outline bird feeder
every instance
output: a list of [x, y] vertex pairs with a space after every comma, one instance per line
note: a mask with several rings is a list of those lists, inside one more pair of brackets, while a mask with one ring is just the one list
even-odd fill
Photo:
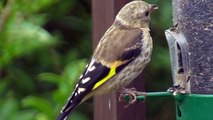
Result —
[[[172, 66], [173, 80], [174, 86], [177, 86], [177, 94], [175, 95], [176, 103], [176, 115], [177, 120], [213, 120], [213, 115], [211, 114], [211, 110], [213, 106], [213, 15], [213, 8], [212, 10], [213, 2], [210, 0], [173, 0], [173, 19], [174, 27], [173, 27], [165, 32], [166, 37], [168, 42], [170, 53]], [[185, 91], [185, 94], [180, 92]]]

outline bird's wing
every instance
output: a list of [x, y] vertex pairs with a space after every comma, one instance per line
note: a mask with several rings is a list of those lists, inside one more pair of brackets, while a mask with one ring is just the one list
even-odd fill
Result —
[[96, 81], [97, 81], [105, 77], [109, 73], [110, 69], [104, 66], [100, 63], [96, 62], [93, 58], [86, 67], [86, 68], [82, 75], [80, 76], [79, 81], [76, 85], [74, 90], [70, 98], [69, 98], [67, 103], [62, 109], [59, 116], [58, 115], [57, 120], [66, 120], [67, 116], [76, 108], [78, 104], [80, 104], [82, 100], [92, 89]]
[[69, 115], [72, 111], [81, 101], [88, 93], [94, 90], [103, 84], [108, 80], [118, 73], [135, 58], [139, 55], [142, 50], [142, 44], [141, 40], [143, 37], [143, 33], [140, 29], [134, 30], [125, 30], [113, 29], [110, 31], [108, 31], [107, 35], [104, 36], [97, 47], [94, 53], [93, 57], [87, 66], [85, 70], [81, 76], [79, 81], [76, 85], [75, 89], [64, 108], [62, 109], [61, 114], [58, 119], [56, 120], [63, 120], [59, 118], [63, 118]]

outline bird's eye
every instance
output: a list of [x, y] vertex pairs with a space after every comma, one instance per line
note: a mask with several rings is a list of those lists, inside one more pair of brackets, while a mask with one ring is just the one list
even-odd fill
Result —
[[146, 11], [145, 14], [145, 16], [149, 16], [149, 11]]

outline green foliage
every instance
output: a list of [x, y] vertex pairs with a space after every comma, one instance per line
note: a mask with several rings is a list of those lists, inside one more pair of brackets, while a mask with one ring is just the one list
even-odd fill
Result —
[[[82, 6], [83, 3], [76, 0], [64, 0], [64, 2], [56, 0], [35, 0], [31, 1], [27, 0], [9, 0], [7, 1], [0, 1], [0, 61], [0, 120], [51, 120], [55, 119], [74, 87], [87, 61], [86, 57], [90, 56], [91, 52], [91, 46], [91, 35], [90, 12], [86, 11], [83, 7], [80, 7], [81, 12], [73, 14], [75, 6]], [[77, 110], [71, 118], [81, 120], [86, 120], [89, 118]]]
[[[92, 52], [91, 31], [91, 1], [83, 0], [62, 0], [3, 0], [0, 3], [0, 120], [54, 120], [59, 111], [66, 101], [85, 66]], [[147, 87], [147, 91], [161, 91], [166, 89], [171, 83], [168, 82], [171, 78], [169, 58], [169, 54], [164, 34], [164, 30], [168, 28], [172, 25], [171, 6], [171, 1], [159, 1], [153, 0], [147, 2], [156, 3], [159, 5], [159, 10], [153, 13], [151, 24], [151, 33], [154, 39], [154, 48], [152, 61], [146, 70], [145, 76]], [[89, 113], [83, 113], [81, 109], [78, 109], [72, 114], [71, 119], [76, 120], [86, 120], [91, 119], [90, 112], [91, 108], [86, 106], [87, 110], [82, 110]], [[154, 104], [149, 106], [150, 110], [149, 109], [148, 119], [160, 119], [149, 116], [150, 113], [155, 115], [161, 103], [163, 102], [159, 101]]]

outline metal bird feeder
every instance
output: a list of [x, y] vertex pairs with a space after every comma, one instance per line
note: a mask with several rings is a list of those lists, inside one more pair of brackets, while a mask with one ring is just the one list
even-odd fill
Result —
[[[190, 77], [190, 71], [189, 52], [188, 45], [187, 41], [182, 33], [177, 28], [173, 28], [171, 29], [166, 31], [165, 33], [169, 47], [170, 53], [170, 59], [171, 57], [173, 80], [174, 86], [178, 86], [176, 92], [175, 90], [173, 91], [178, 93], [173, 94], [175, 98], [176, 102], [176, 116], [177, 120], [206, 120], [213, 120], [213, 117], [210, 112], [213, 106], [213, 95], [199, 94], [191, 94]], [[180, 91], [178, 91], [179, 88]]]
[[173, 11], [174, 25], [176, 26], [168, 30], [166, 30], [165, 34], [168, 42], [172, 64], [172, 68], [173, 80], [174, 86], [178, 86], [180, 91], [177, 90], [177, 94], [174, 94], [176, 102], [176, 116], [177, 120], [213, 120], [213, 115], [211, 114], [211, 110], [213, 107], [213, 81], [212, 83], [213, 75], [213, 45], [212, 47], [213, 39], [213, 19], [212, 21], [213, 8], [212, 10], [213, 2], [210, 0], [173, 0]]
[[166, 36], [169, 47], [171, 63], [172, 73], [174, 85], [178, 87], [178, 89], [183, 89], [183, 91], [190, 92], [190, 83], [189, 78], [190, 80], [189, 61], [189, 55], [188, 44], [183, 34], [179, 30], [174, 27], [169, 30], [166, 30], [165, 34]]

